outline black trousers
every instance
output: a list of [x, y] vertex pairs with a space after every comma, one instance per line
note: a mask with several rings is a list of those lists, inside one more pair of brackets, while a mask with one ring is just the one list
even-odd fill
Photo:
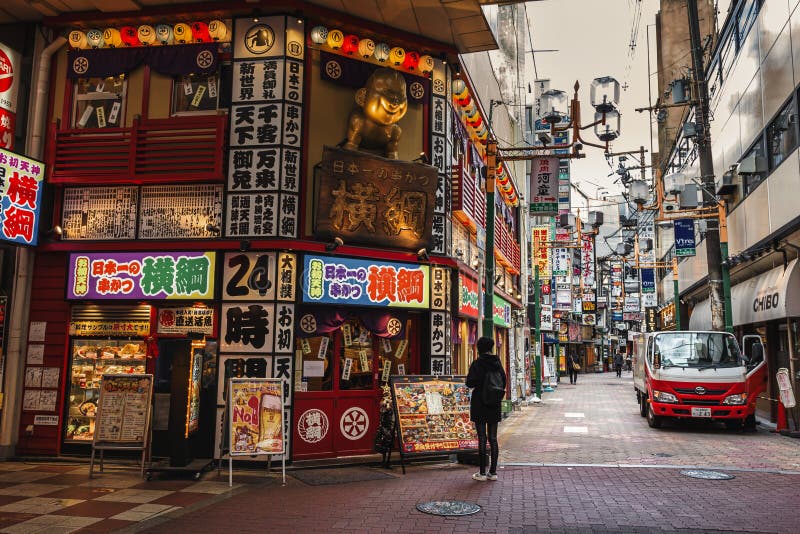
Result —
[[477, 432], [479, 448], [479, 466], [481, 474], [486, 474], [487, 438], [489, 443], [491, 454], [491, 461], [489, 469], [489, 473], [496, 474], [499, 454], [499, 450], [497, 436], [498, 422], [475, 422]]
[[622, 369], [622, 364], [615, 364], [615, 368], [617, 377], [621, 377]]
[[573, 369], [571, 365], [572, 364], [568, 364], [568, 369], [570, 381], [571, 385], [572, 384], [578, 383], [577, 382], [578, 371]]

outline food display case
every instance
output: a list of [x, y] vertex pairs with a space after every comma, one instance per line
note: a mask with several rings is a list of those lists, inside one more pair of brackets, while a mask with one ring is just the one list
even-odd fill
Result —
[[94, 436], [95, 422], [101, 375], [106, 374], [141, 374], [146, 372], [146, 351], [144, 343], [138, 340], [80, 339], [73, 339], [71, 348], [70, 383], [67, 391], [64, 441], [68, 443], [91, 442]]

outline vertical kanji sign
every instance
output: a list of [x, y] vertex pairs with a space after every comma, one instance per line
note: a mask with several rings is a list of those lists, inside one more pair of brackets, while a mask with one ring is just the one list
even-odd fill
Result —
[[532, 161], [530, 180], [530, 213], [533, 215], [556, 215], [558, 212], [558, 164], [558, 158], [548, 157], [544, 158], [537, 158]]
[[38, 241], [38, 227], [44, 175], [44, 164], [0, 148], [0, 182], [2, 186], [0, 193], [0, 239], [11, 242], [27, 245], [36, 245]]

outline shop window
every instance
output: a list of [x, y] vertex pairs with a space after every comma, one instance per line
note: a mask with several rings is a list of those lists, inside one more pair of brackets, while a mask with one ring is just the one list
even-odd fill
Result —
[[178, 115], [201, 113], [215, 113], [219, 107], [220, 82], [218, 73], [207, 75], [197, 75], [193, 74], [177, 78], [173, 81], [172, 108], [172, 115]]
[[750, 29], [755, 21], [759, 11], [761, 0], [745, 0], [737, 17], [736, 25], [739, 47], [743, 43]]
[[409, 374], [411, 370], [410, 363], [410, 350], [407, 336], [411, 328], [410, 321], [406, 321], [405, 331], [406, 335], [404, 338], [390, 339], [383, 338], [379, 339], [379, 368], [382, 378], [384, 369], [388, 366], [390, 370], [388, 375], [402, 375]]
[[374, 355], [372, 333], [360, 324], [357, 319], [351, 319], [342, 325], [342, 348], [340, 358], [340, 377], [339, 390], [367, 390], [373, 388], [373, 361]]
[[797, 118], [797, 105], [794, 99], [791, 99], [767, 128], [767, 139], [769, 150], [769, 165], [771, 170], [776, 168], [798, 145]]
[[332, 355], [334, 346], [332, 337], [328, 335], [298, 339], [303, 356], [303, 379], [301, 391], [332, 391], [332, 382], [333, 364]]
[[76, 128], [94, 128], [119, 127], [123, 122], [125, 101], [127, 86], [127, 80], [124, 74], [105, 78], [94, 78], [80, 79], [75, 82], [74, 104], [72, 118], [72, 126]]

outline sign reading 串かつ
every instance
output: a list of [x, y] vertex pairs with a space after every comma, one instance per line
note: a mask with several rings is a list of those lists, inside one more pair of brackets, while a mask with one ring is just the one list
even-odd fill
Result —
[[68, 274], [67, 299], [149, 299], [153, 300], [174, 299], [210, 299], [214, 296], [215, 262], [215, 252], [160, 252], [156, 253], [107, 253], [71, 254]]
[[2, 189], [0, 193], [0, 239], [7, 241], [28, 245], [37, 245], [39, 216], [44, 176], [44, 164], [0, 148], [0, 185]]
[[466, 276], [462, 273], [459, 273], [459, 313], [465, 316], [475, 318], [479, 317], [479, 310], [478, 308], [479, 302], [478, 283], [472, 279]]
[[418, 308], [429, 308], [429, 266], [389, 262], [375, 263], [363, 260], [314, 256], [305, 256], [302, 285], [303, 301], [309, 303], [325, 303]]

